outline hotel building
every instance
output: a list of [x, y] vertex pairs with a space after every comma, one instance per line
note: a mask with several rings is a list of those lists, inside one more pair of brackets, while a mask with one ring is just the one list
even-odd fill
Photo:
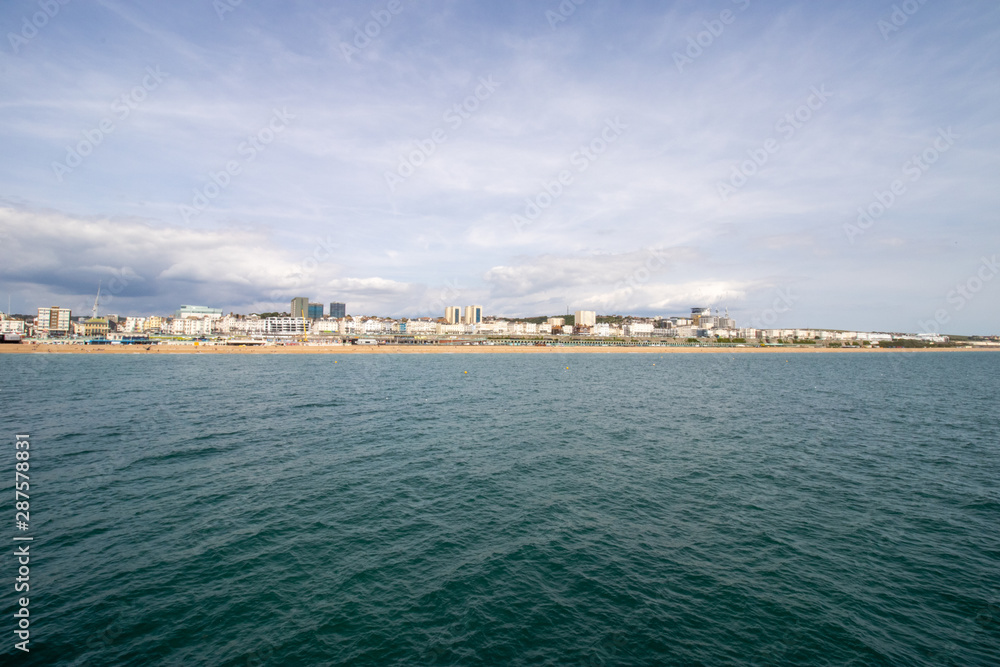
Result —
[[56, 335], [66, 335], [70, 332], [71, 310], [53, 306], [54, 307], [39, 307], [36, 322], [36, 330], [38, 334], [47, 336]]
[[469, 325], [476, 325], [482, 323], [482, 306], [478, 305], [473, 305], [469, 306], [466, 306], [464, 320], [463, 318], [463, 323]]

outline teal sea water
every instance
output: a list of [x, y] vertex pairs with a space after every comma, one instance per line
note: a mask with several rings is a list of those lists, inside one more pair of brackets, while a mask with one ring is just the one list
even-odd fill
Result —
[[14, 548], [4, 548], [0, 663], [32, 665], [638, 665], [661, 664], [997, 665], [1000, 653], [1000, 353], [906, 353], [821, 355], [562, 355], [295, 356], [1, 355], [0, 364], [1, 467], [8, 507], [7, 545], [13, 545], [13, 434], [31, 433], [31, 654], [14, 651]]

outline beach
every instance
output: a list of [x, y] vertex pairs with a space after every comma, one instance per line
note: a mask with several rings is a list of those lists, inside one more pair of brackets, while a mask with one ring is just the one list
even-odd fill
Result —
[[369, 355], [392, 354], [709, 354], [865, 354], [945, 351], [950, 352], [996, 350], [1000, 347], [900, 348], [837, 348], [804, 346], [738, 347], [656, 346], [554, 346], [508, 345], [304, 345], [244, 346], [178, 344], [140, 345], [108, 345], [96, 346], [73, 344], [29, 343], [14, 345], [0, 345], [0, 353], [27, 354], [238, 354], [356, 354]]

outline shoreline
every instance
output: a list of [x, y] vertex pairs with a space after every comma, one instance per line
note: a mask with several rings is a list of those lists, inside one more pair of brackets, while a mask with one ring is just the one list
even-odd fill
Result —
[[150, 355], [189, 354], [211, 355], [230, 354], [365, 354], [369, 355], [390, 354], [776, 354], [874, 354], [878, 353], [1000, 351], [1000, 347], [908, 348], [882, 348], [774, 347], [697, 347], [693, 346], [659, 347], [544, 346], [460, 345], [391, 345], [369, 346], [343, 345], [310, 346], [306, 345], [255, 347], [202, 345], [155, 345], [148, 349], [141, 345], [112, 345], [98, 346], [34, 343], [0, 345], [0, 354], [146, 354]]

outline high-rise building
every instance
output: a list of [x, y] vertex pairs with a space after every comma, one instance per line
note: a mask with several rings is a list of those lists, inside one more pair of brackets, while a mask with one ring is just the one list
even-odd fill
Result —
[[70, 330], [71, 310], [57, 307], [39, 307], [38, 311], [36, 328], [40, 334], [47, 335], [66, 335]]
[[711, 317], [711, 309], [706, 307], [695, 307], [691, 308], [692, 314], [691, 319], [693, 324], [697, 327], [700, 323], [700, 319], [703, 317], [707, 318]]
[[581, 311], [575, 311], [575, 326], [592, 326], [596, 325], [596, 311]]
[[473, 305], [465, 307], [465, 316], [463, 322], [465, 324], [480, 324], [482, 321], [482, 306], [476, 305]]
[[323, 304], [310, 302], [308, 305], [307, 310], [306, 317], [310, 319], [323, 319]]
[[461, 317], [461, 311], [460, 307], [456, 306], [447, 307], [445, 313], [445, 317], [446, 323], [451, 324], [456, 324], [460, 323]]
[[346, 317], [346, 306], [344, 303], [336, 302], [330, 302], [329, 318], [340, 319]]
[[290, 316], [294, 318], [302, 318], [307, 316], [309, 304], [309, 297], [297, 297], [292, 299]]

